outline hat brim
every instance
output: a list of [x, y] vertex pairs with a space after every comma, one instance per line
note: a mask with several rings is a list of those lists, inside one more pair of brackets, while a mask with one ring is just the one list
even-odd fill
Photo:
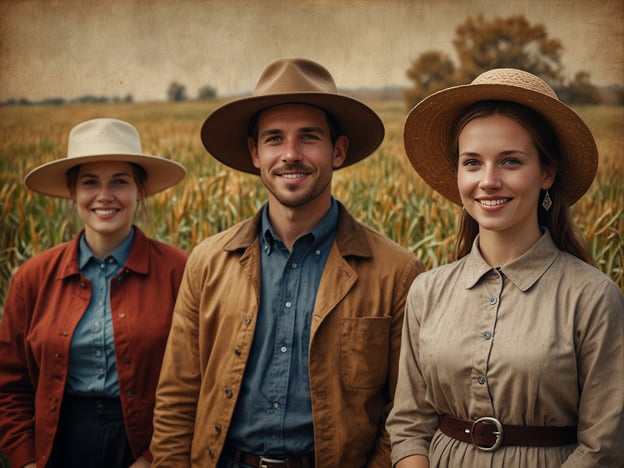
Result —
[[119, 161], [137, 164], [144, 168], [147, 174], [147, 180], [145, 196], [149, 196], [174, 186], [186, 176], [186, 170], [184, 166], [174, 161], [157, 156], [138, 154], [103, 154], [101, 155], [86, 155], [61, 159], [44, 164], [30, 171], [25, 177], [24, 182], [27, 188], [38, 193], [55, 197], [70, 199], [71, 195], [67, 183], [66, 173], [73, 167], [86, 163]]
[[309, 93], [289, 93], [247, 97], [232, 101], [216, 109], [205, 121], [201, 129], [201, 138], [205, 147], [211, 155], [224, 164], [235, 169], [252, 174], [259, 174], [258, 169], [253, 165], [247, 144], [249, 120], [263, 109], [282, 104], [304, 104], [321, 108], [333, 116], [339, 123], [342, 134], [349, 138], [349, 146], [343, 167], [353, 164], [367, 157], [377, 149], [383, 140], [385, 131], [382, 121], [373, 110], [359, 101], [346, 96], [323, 93]]
[[574, 204], [590, 187], [595, 177], [598, 165], [598, 152], [592, 133], [582, 119], [571, 109], [560, 101], [538, 92], [514, 86], [499, 84], [470, 84], [449, 88], [435, 93], [424, 99], [409, 112], [404, 125], [404, 145], [409, 161], [420, 176], [435, 190], [449, 200], [458, 205], [462, 204], [457, 185], [457, 171], [451, 133], [457, 117], [469, 106], [480, 101], [498, 100], [518, 103], [534, 110], [548, 121], [558, 136], [562, 161], [558, 169], [561, 176], [560, 184], [564, 196], [570, 205]]

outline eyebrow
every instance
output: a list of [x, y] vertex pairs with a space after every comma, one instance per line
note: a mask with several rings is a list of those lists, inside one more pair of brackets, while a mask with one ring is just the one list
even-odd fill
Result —
[[[117, 177], [131, 177], [131, 174], [124, 172], [118, 172], [120, 173], [115, 173], [110, 176], [114, 178]], [[80, 178], [99, 178], [99, 176], [95, 174], [85, 173], [80, 176]]]
[[[325, 134], [323, 128], [319, 126], [311, 126], [307, 127], [303, 127], [297, 130], [300, 133], [314, 133]], [[259, 136], [262, 137], [281, 134], [284, 132], [279, 129], [269, 129], [261, 132]]]

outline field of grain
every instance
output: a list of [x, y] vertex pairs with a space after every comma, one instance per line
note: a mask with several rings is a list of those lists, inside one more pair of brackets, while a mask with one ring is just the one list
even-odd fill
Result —
[[[26, 172], [39, 164], [65, 156], [69, 129], [81, 121], [97, 117], [114, 117], [129, 121], [137, 127], [141, 135], [145, 152], [175, 159], [186, 165], [189, 174], [181, 184], [148, 200], [149, 218], [137, 222], [150, 235], [189, 250], [203, 238], [218, 232], [251, 215], [264, 203], [266, 195], [258, 178], [231, 170], [212, 159], [200, 143], [199, 132], [203, 120], [219, 102], [206, 102], [109, 104], [72, 105], [57, 107], [0, 107], [0, 209], [2, 230], [0, 236], [0, 304], [2, 306], [12, 272], [19, 264], [36, 253], [73, 237], [79, 226], [72, 203], [34, 194], [24, 189], [22, 181]], [[431, 191], [412, 170], [403, 152], [402, 127], [406, 112], [401, 101], [369, 102], [379, 113], [386, 124], [386, 138], [379, 150], [364, 162], [336, 172], [334, 178], [334, 194], [360, 219], [416, 253], [429, 268], [450, 261], [459, 209]], [[624, 157], [622, 146], [624, 139], [624, 107], [600, 107], [577, 108], [595, 134], [601, 158], [598, 175], [588, 194], [573, 207], [574, 216], [586, 238], [599, 268], [607, 274], [624, 290]]]

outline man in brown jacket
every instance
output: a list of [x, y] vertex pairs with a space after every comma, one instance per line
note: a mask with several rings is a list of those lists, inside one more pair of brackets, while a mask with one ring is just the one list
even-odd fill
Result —
[[211, 154], [229, 167], [259, 175], [268, 191], [268, 203], [252, 218], [201, 242], [190, 256], [179, 293], [157, 393], [152, 450], [155, 466], [286, 467], [390, 466], [389, 438], [384, 426], [394, 395], [404, 306], [407, 290], [423, 266], [411, 253], [355, 220], [331, 194], [332, 172], [369, 156], [382, 142], [385, 130], [379, 117], [363, 103], [337, 93], [333, 78], [325, 68], [308, 60], [292, 59], [276, 61], [265, 69], [251, 97], [235, 100], [216, 109], [202, 125], [202, 141]]

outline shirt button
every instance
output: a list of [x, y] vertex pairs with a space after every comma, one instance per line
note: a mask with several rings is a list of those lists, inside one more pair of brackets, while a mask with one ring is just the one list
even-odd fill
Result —
[[241, 354], [241, 350], [238, 348], [237, 347], [234, 351], [234, 352], [236, 356], [240, 356]]
[[232, 390], [229, 388], [228, 387], [225, 391], [226, 398], [232, 398], [233, 394]]
[[130, 364], [130, 358], [127, 356], [126, 355], [123, 359], [124, 363], [128, 364], [129, 362]]
[[280, 404], [278, 402], [274, 402], [272, 406], [273, 406], [274, 409], [278, 409], [280, 408]]
[[483, 335], [484, 339], [488, 340], [491, 339], [492, 335], [491, 332], [487, 331], [483, 333]]
[[497, 302], [497, 298], [493, 296], [489, 298], [489, 302], [491, 305], [495, 305]]
[[247, 326], [248, 325], [251, 323], [251, 317], [247, 316], [244, 318], [244, 322]]
[[283, 353], [287, 352], [287, 348], [284, 346], [283, 345], [280, 349], [281, 352]]
[[105, 268], [105, 264], [100, 264], [100, 268], [103, 269]]
[[292, 308], [292, 304], [293, 305], [291, 301], [287, 301], [286, 303], [285, 301], [285, 307], [288, 309]]
[[124, 313], [120, 313], [119, 316], [121, 318], [125, 318], [126, 314]]
[[321, 251], [320, 250], [316, 250], [315, 253], [315, 255], [319, 256], [321, 253]]
[[99, 357], [102, 354], [100, 350], [97, 350], [95, 353], [95, 355]]
[[133, 396], [133, 392], [132, 391], [128, 391], [127, 394], [128, 397], [132, 397]]
[[221, 431], [221, 426], [220, 424], [216, 424], [215, 427], [215, 431], [218, 433], [222, 432]]
[[479, 384], [484, 384], [486, 382], [486, 378], [483, 376], [478, 376], [477, 380]]
[[292, 263], [291, 265], [292, 269], [296, 269], [298, 265], [296, 264], [298, 263]]

